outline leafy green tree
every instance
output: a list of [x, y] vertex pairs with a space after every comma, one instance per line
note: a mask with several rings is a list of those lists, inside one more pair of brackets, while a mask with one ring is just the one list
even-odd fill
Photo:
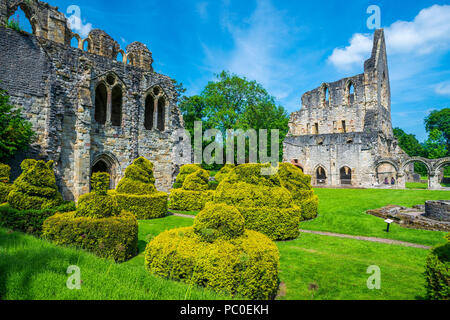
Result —
[[395, 128], [394, 130], [394, 134], [397, 139], [399, 143], [399, 145], [402, 149], [404, 151], [411, 157], [424, 157], [426, 156], [426, 152], [424, 148], [417, 139], [415, 135], [411, 134], [408, 134], [401, 129], [399, 128]]
[[439, 130], [443, 136], [443, 140], [446, 145], [447, 155], [450, 155], [450, 108], [446, 108], [439, 111], [435, 111], [431, 112], [429, 116], [425, 119], [425, 123], [427, 132], [431, 134], [434, 129]]
[[444, 133], [437, 129], [433, 129], [429, 134], [429, 138], [425, 143], [425, 149], [427, 152], [427, 157], [430, 159], [437, 159], [445, 157], [449, 154], [447, 148], [446, 141]]
[[9, 101], [10, 98], [4, 90], [0, 89], [0, 161], [5, 162], [10, 158], [14, 156], [17, 152], [25, 150], [29, 145], [34, 135], [31, 123], [22, 117], [21, 110], [11, 105]]

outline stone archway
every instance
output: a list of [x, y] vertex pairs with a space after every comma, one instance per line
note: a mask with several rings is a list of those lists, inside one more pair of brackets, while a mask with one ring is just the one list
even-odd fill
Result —
[[[410, 173], [412, 171], [407, 167], [415, 164], [413, 163], [420, 163], [424, 165], [426, 169], [428, 177], [428, 188], [432, 189], [433, 181], [434, 177], [434, 173], [432, 169], [432, 160], [420, 157], [412, 157], [403, 162], [401, 166], [401, 170], [400, 175], [403, 177], [402, 186], [406, 187], [406, 184], [411, 177], [409, 177], [408, 172]], [[420, 174], [419, 176], [419, 181], [420, 179]]]
[[376, 183], [379, 185], [384, 185], [397, 186], [399, 182], [399, 168], [398, 164], [394, 161], [387, 159], [382, 159], [377, 162], [375, 171], [376, 173]]
[[105, 154], [98, 155], [92, 163], [90, 170], [90, 178], [94, 173], [101, 172], [105, 172], [109, 174], [111, 179], [110, 180], [110, 189], [115, 189], [119, 180], [121, 175], [120, 170], [119, 162], [117, 160], [114, 155], [103, 153]]
[[448, 158], [444, 158], [440, 159], [434, 164], [433, 169], [432, 181], [431, 182], [430, 188], [433, 189], [447, 188], [450, 184], [450, 178], [446, 177], [445, 174], [445, 169], [450, 166], [450, 157], [446, 157]]

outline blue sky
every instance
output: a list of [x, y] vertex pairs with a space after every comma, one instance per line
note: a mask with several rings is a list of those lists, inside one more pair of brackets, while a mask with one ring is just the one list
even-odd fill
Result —
[[214, 79], [214, 74], [226, 70], [259, 82], [290, 112], [300, 110], [302, 93], [332, 81], [363, 72], [363, 61], [370, 56], [372, 30], [368, 30], [366, 22], [369, 17], [365, 10], [371, 5], [378, 5], [381, 9], [381, 24], [386, 30], [392, 93], [392, 112], [393, 124], [417, 135], [420, 141], [426, 139], [423, 120], [430, 110], [450, 107], [450, 1], [361, 1], [245, 0], [184, 0], [146, 1], [82, 0], [78, 1], [50, 0], [50, 4], [58, 7], [69, 16], [67, 9], [70, 5], [80, 6], [82, 23], [77, 31], [85, 36], [91, 28], [102, 28], [124, 47], [135, 40], [145, 43], [153, 53], [155, 71], [168, 75], [183, 83], [188, 90], [189, 95], [198, 94], [207, 82]]

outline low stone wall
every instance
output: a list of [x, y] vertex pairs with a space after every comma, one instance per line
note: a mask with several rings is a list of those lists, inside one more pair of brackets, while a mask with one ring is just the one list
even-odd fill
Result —
[[425, 207], [425, 216], [431, 219], [450, 222], [450, 201], [427, 201]]

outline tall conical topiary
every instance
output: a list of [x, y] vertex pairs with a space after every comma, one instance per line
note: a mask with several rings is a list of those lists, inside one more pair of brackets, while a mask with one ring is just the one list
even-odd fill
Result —
[[266, 236], [258, 232], [244, 229], [244, 217], [236, 208], [223, 204], [208, 203], [195, 219], [193, 227], [175, 229], [161, 233], [147, 245], [145, 252], [145, 264], [148, 272], [167, 278], [207, 287], [220, 292], [224, 292], [254, 300], [273, 299], [276, 295], [279, 283], [278, 273], [279, 267], [279, 252], [277, 246]]
[[10, 193], [12, 186], [10, 183], [10, 173], [11, 169], [8, 165], [0, 163], [0, 204], [7, 202], [8, 194]]
[[196, 164], [186, 164], [181, 167], [180, 170], [179, 174], [177, 176], [175, 184], [173, 186], [174, 189], [178, 189], [182, 188], [184, 182], [187, 176], [197, 171], [198, 170], [202, 169], [200, 165]]
[[14, 209], [23, 210], [35, 209], [37, 210], [57, 207], [63, 203], [63, 199], [57, 188], [56, 181], [53, 169], [54, 162], [52, 161], [47, 162], [28, 159], [22, 162], [21, 167], [23, 171], [21, 175], [16, 180], [8, 197], [8, 202]]
[[144, 220], [163, 217], [167, 215], [168, 210], [167, 203], [168, 194], [163, 192], [158, 192], [155, 186], [154, 169], [154, 164], [142, 156], [134, 161], [125, 171], [125, 176], [119, 183], [115, 192], [110, 192], [114, 196], [122, 210], [128, 211], [136, 215], [138, 219]]

